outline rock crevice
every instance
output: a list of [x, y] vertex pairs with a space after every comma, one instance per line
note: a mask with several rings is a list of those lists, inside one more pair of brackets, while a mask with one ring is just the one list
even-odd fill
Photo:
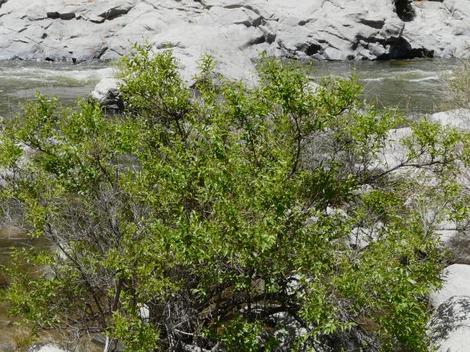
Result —
[[412, 4], [412, 0], [394, 0], [395, 4], [395, 10], [399, 18], [404, 21], [411, 21], [415, 18], [416, 14], [416, 13]]

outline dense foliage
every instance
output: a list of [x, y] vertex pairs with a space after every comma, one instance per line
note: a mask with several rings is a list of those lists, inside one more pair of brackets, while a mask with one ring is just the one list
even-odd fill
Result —
[[[355, 79], [324, 80], [317, 88], [304, 74], [285, 63], [264, 58], [260, 64], [260, 80], [256, 88], [215, 75], [213, 60], [208, 57], [202, 59], [200, 72], [191, 88], [180, 78], [176, 61], [169, 52], [153, 56], [144, 48], [139, 48], [123, 61], [121, 90], [127, 111], [123, 115], [106, 116], [94, 102], [81, 102], [75, 111], [61, 109], [55, 100], [40, 96], [26, 107], [23, 115], [6, 125], [1, 138], [2, 194], [5, 211], [18, 210], [21, 225], [33, 236], [44, 236], [53, 243], [52, 251], [24, 251], [16, 254], [17, 264], [9, 268], [10, 285], [5, 294], [13, 313], [43, 329], [65, 328], [73, 337], [98, 332], [110, 337], [109, 351], [118, 340], [130, 351], [184, 351], [196, 346], [213, 351], [340, 351], [344, 349], [426, 351], [427, 293], [438, 284], [442, 258], [434, 228], [436, 220], [455, 212], [464, 216], [466, 209], [459, 201], [459, 186], [453, 182], [468, 137], [425, 121], [412, 123], [412, 132], [402, 147], [407, 150], [399, 164], [389, 166], [380, 161], [391, 131], [405, 122], [394, 112], [379, 112], [361, 103], [361, 88]], [[45, 269], [31, 276], [20, 269], [25, 258]], [[427, 208], [429, 204], [437, 205], [431, 220]]]

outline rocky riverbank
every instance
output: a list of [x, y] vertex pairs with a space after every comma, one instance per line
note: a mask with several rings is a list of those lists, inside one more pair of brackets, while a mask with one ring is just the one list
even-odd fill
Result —
[[332, 60], [349, 60], [427, 57], [454, 57], [465, 58], [470, 56], [470, 2], [458, 0], [432, 1], [415, 1], [405, 14], [399, 0], [311, 0], [288, 1], [280, 0], [163, 0], [156, 1], [142, 0], [0, 0], [0, 59], [33, 59], [78, 62], [90, 60], [110, 60], [127, 53], [133, 43], [146, 41], [157, 49], [171, 48], [184, 65], [186, 74], [190, 76], [194, 72], [198, 56], [208, 52], [216, 57], [224, 74], [238, 78], [249, 78], [253, 73], [253, 60], [263, 51], [278, 57], [310, 58]]

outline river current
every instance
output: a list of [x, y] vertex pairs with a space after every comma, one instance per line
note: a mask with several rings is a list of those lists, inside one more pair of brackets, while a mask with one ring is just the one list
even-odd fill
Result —
[[64, 104], [71, 104], [79, 97], [86, 97], [91, 92], [98, 81], [103, 78], [113, 76], [113, 68], [100, 63], [75, 65], [58, 63], [41, 63], [20, 61], [10, 62], [0, 62], [0, 116], [10, 117], [16, 114], [20, 111], [19, 106], [26, 101], [33, 98], [37, 92], [51, 96], [57, 96]]
[[[418, 60], [397, 60], [377, 62], [315, 62], [308, 65], [311, 75], [316, 79], [329, 75], [347, 76], [354, 72], [364, 85], [364, 97], [370, 102], [382, 107], [389, 107], [396, 106], [408, 114], [428, 113], [440, 110], [446, 101], [447, 91], [444, 80], [452, 76], [453, 72], [459, 65], [458, 60], [424, 59]], [[56, 63], [42, 63], [18, 61], [14, 62], [0, 62], [0, 116], [8, 117], [17, 113], [19, 104], [34, 97], [36, 91], [49, 95], [58, 96], [65, 104], [70, 104], [78, 97], [86, 97], [101, 78], [113, 76], [113, 68], [100, 63], [75, 65]]]

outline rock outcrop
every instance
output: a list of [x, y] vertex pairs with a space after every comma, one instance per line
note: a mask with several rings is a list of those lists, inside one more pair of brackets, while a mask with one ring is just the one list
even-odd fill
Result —
[[429, 116], [430, 121], [442, 123], [440, 124], [460, 130], [470, 132], [470, 109], [456, 109], [448, 111], [435, 113]]
[[454, 296], [441, 304], [434, 314], [429, 324], [430, 335], [437, 352], [467, 352], [470, 345], [470, 297], [466, 296]]
[[454, 296], [466, 296], [470, 298], [470, 265], [458, 264], [453, 264], [445, 269], [443, 274], [444, 282], [443, 287], [439, 290], [430, 295], [430, 301], [433, 307], [437, 308]]
[[444, 283], [441, 289], [431, 294], [430, 299], [431, 304], [435, 310], [428, 326], [431, 339], [438, 352], [467, 352], [470, 345], [470, 265], [455, 264], [447, 267], [443, 274]]
[[[461, 0], [429, 1], [414, 1], [409, 6], [398, 0], [301, 0], [296, 1], [274, 0], [80, 0], [0, 0], [0, 59], [31, 59], [79, 61], [101, 59], [113, 59], [128, 52], [133, 43], [146, 41], [157, 49], [172, 48], [183, 64], [188, 77], [194, 72], [198, 56], [206, 52], [213, 54], [220, 63], [219, 69], [229, 76], [248, 79], [253, 73], [253, 61], [263, 50], [274, 56], [335, 60], [407, 58], [428, 56], [445, 57], [470, 57], [470, 2]], [[403, 15], [405, 5], [412, 7], [407, 16]]]

